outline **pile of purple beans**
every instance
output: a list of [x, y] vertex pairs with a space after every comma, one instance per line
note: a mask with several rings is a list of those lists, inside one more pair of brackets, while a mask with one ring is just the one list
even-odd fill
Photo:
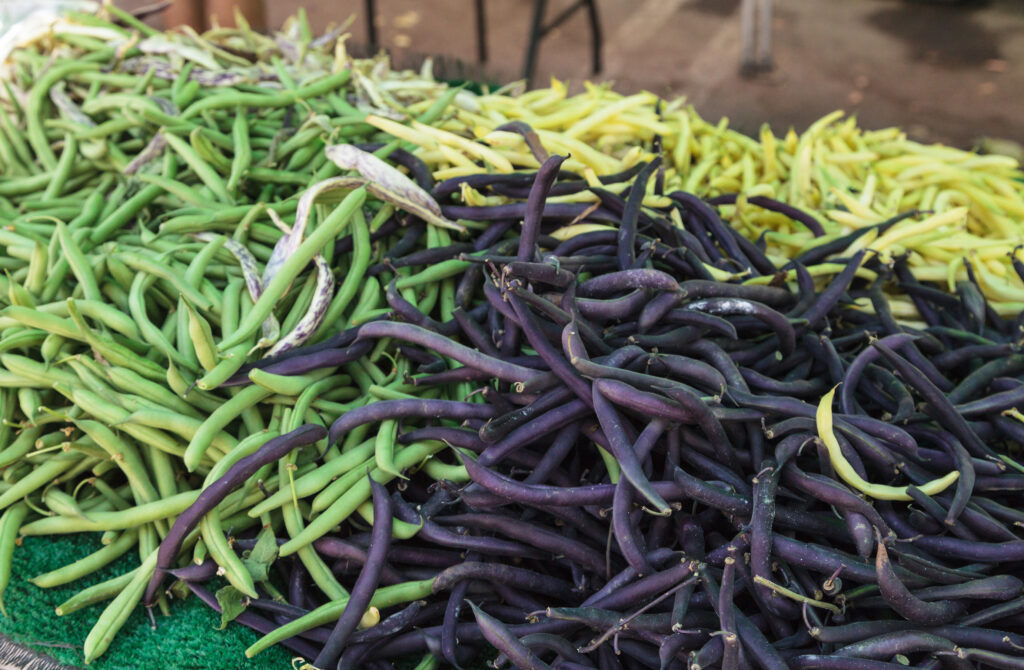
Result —
[[[915, 279], [903, 257], [886, 266], [869, 250], [844, 259], [842, 252], [866, 229], [820, 245], [781, 268], [721, 220], [715, 208], [730, 197], [709, 202], [675, 191], [668, 209], [640, 207], [650, 181], [660, 190], [658, 160], [592, 187], [550, 157], [536, 174], [478, 175], [435, 184], [409, 154], [393, 154], [439, 200], [447, 217], [486, 223], [472, 239], [408, 254], [427, 224], [399, 215], [377, 233], [406, 235], [370, 273], [381, 276], [462, 259], [451, 320], [421, 313], [390, 283], [387, 316], [258, 365], [287, 376], [358, 360], [387, 339], [393, 356], [411, 362], [410, 383], [438, 394], [375, 401], [329, 420], [332, 445], [360, 426], [398, 420], [398, 445], [434, 440], [448, 445], [434, 459], [468, 474], [469, 482], [435, 478], [422, 469], [372, 489], [374, 523], [343, 522], [311, 545], [351, 593], [347, 606], [330, 620], [298, 630], [293, 622], [326, 602], [293, 554], [274, 564], [289, 603], [254, 599], [238, 620], [265, 632], [290, 624], [297, 634], [283, 641], [317, 668], [472, 665], [575, 669], [829, 668], [838, 670], [1024, 668], [1024, 469], [1016, 459], [1024, 440], [1024, 354], [1017, 353], [1021, 322], [998, 317], [970, 281], [953, 294]], [[221, 496], [263, 465], [323, 437], [323, 428], [307, 427], [270, 443], [225, 474]], [[380, 590], [425, 580], [428, 588], [409, 601], [384, 603], [379, 624], [359, 630], [359, 621]], [[888, 311], [885, 294], [908, 294], [927, 328], [902, 326]], [[453, 203], [461, 182], [513, 204], [473, 207]], [[556, 240], [550, 233], [572, 222], [612, 223], [614, 227]], [[822, 233], [812, 217], [763, 197], [758, 202]], [[837, 385], [828, 431], [836, 445], [828, 448], [818, 403]], [[760, 284], [716, 281], [710, 269], [773, 279]], [[844, 271], [816, 281], [811, 268], [824, 261], [847, 263]], [[597, 204], [548, 202], [549, 196], [596, 192]], [[422, 527], [408, 539], [392, 537], [392, 518]], [[470, 383], [472, 396], [452, 399], [450, 390]], [[953, 471], [960, 473], [939, 491], [928, 487]], [[236, 549], [254, 544], [243, 535]]]

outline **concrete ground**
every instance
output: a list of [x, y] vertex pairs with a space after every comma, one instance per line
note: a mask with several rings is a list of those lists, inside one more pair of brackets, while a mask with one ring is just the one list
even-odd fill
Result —
[[[765, 121], [781, 132], [791, 125], [799, 129], [832, 110], [842, 108], [856, 114], [865, 127], [903, 126], [913, 138], [969, 146], [983, 135], [1024, 141], [1024, 0], [992, 0], [953, 5], [931, 0], [775, 0], [773, 28], [775, 68], [750, 79], [740, 76], [739, 0], [597, 0], [604, 31], [604, 70], [594, 78], [590, 73], [590, 32], [584, 12], [579, 12], [543, 40], [534, 83], [543, 84], [552, 75], [578, 84], [586, 79], [611, 80], [622, 93], [645, 89], [667, 96], [685, 95], [707, 119], [729, 116], [733, 126], [752, 133]], [[489, 61], [478, 67], [472, 0], [376, 0], [378, 39], [400, 65], [415, 66], [425, 53], [444, 57], [444, 75], [467, 73], [503, 83], [520, 77], [533, 4], [525, 0], [485, 0]], [[353, 46], [367, 43], [362, 0], [267, 0], [267, 20], [274, 27], [303, 3], [316, 29], [358, 14], [351, 28]], [[550, 0], [549, 15], [556, 15], [573, 0]]]

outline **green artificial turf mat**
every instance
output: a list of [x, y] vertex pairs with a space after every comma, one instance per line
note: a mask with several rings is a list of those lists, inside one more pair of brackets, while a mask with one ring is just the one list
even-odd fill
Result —
[[[85, 587], [124, 573], [138, 565], [138, 552], [131, 552], [94, 574], [67, 585], [50, 589], [41, 589], [28, 582], [28, 578], [60, 567], [87, 555], [100, 547], [100, 534], [82, 534], [52, 537], [27, 537], [14, 554], [11, 579], [3, 598], [9, 617], [0, 617], [0, 631], [15, 641], [70, 665], [84, 667], [83, 643], [93, 624], [103, 611], [105, 602], [62, 617], [56, 616], [55, 607]], [[247, 661], [243, 651], [259, 638], [258, 634], [236, 623], [230, 623], [225, 630], [216, 630], [221, 617], [192, 595], [184, 601], [171, 601], [171, 617], [162, 616], [155, 608], [157, 628], [152, 630], [147, 614], [141, 606], [132, 614], [105, 653], [87, 667], [97, 670], [154, 670], [168, 668], [179, 670], [289, 670], [293, 654], [282, 648], [272, 648]]]

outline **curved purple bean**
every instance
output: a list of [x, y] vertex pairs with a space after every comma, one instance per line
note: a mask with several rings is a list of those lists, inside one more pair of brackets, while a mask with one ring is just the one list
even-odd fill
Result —
[[416, 344], [458, 361], [464, 365], [489, 372], [492, 376], [504, 381], [517, 382], [525, 381], [537, 375], [537, 371], [491, 357], [476, 350], [457, 343], [442, 335], [415, 325], [383, 321], [375, 321], [361, 326], [358, 338], [391, 338]]
[[264, 465], [275, 462], [296, 448], [313, 444], [326, 437], [326, 431], [321, 425], [307, 424], [293, 431], [269, 440], [254, 453], [239, 460], [220, 477], [203, 489], [193, 504], [180, 514], [159, 545], [155, 571], [145, 591], [143, 602], [148, 606], [153, 606], [166, 572], [170, 569], [180, 550], [186, 535], [197, 526], [203, 516], [215, 508], [231, 491], [240, 486], [251, 476]]
[[877, 542], [875, 567], [879, 592], [886, 603], [907, 620], [924, 625], [935, 625], [947, 623], [963, 613], [963, 609], [960, 604], [952, 601], [926, 602], [914, 595], [897, 575], [889, 559], [888, 552], [883, 542]]
[[400, 399], [383, 401], [358, 407], [343, 414], [332, 423], [329, 433], [329, 441], [332, 445], [355, 427], [368, 423], [378, 423], [387, 419], [408, 418], [444, 418], [461, 420], [474, 419], [487, 419], [492, 417], [495, 411], [492, 406], [484, 404], [441, 400], [419, 399]]

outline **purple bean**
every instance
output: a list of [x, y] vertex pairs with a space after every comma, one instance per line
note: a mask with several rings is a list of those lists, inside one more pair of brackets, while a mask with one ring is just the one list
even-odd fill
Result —
[[463, 580], [482, 580], [486, 582], [499, 582], [561, 600], [572, 600], [576, 594], [574, 588], [562, 580], [529, 570], [508, 565], [493, 563], [471, 562], [467, 561], [449, 568], [438, 574], [434, 581], [432, 589], [435, 594], [448, 590]]
[[875, 564], [879, 592], [886, 603], [907, 620], [926, 625], [938, 625], [952, 620], [963, 613], [959, 603], [949, 601], [937, 602], [926, 602], [914, 595], [900, 579], [894, 570], [883, 542], [878, 542]]
[[497, 619], [485, 613], [473, 603], [469, 602], [481, 631], [486, 639], [497, 649], [508, 657], [519, 668], [526, 670], [550, 670], [550, 666], [543, 662], [537, 655], [521, 642], [511, 630]]
[[344, 414], [334, 421], [329, 431], [329, 442], [333, 444], [354, 428], [367, 423], [378, 423], [387, 419], [408, 418], [444, 418], [464, 420], [469, 419], [487, 419], [493, 416], [494, 410], [490, 405], [441, 400], [419, 399], [402, 399], [377, 402], [356, 408]]
[[661, 164], [661, 157], [659, 156], [643, 166], [630, 187], [629, 193], [619, 225], [617, 237], [617, 252], [618, 266], [620, 270], [627, 270], [633, 268], [636, 260], [635, 247], [638, 221], [641, 211], [641, 206], [649, 179]]
[[231, 491], [240, 486], [251, 476], [264, 465], [275, 462], [296, 448], [313, 444], [323, 438], [327, 432], [321, 425], [308, 424], [286, 434], [269, 440], [254, 453], [239, 460], [219, 478], [205, 487], [193, 503], [179, 515], [159, 545], [155, 571], [146, 589], [143, 601], [149, 607], [154, 603], [165, 574], [176, 559], [186, 535], [197, 526], [203, 516], [215, 508]]
[[415, 325], [381, 321], [364, 324], [359, 331], [359, 338], [391, 338], [413, 343], [454, 359], [465, 365], [489, 372], [493, 376], [504, 381], [521, 382], [536, 376], [537, 372], [518, 365], [505, 362], [455, 342], [441, 335]]
[[580, 297], [591, 298], [604, 297], [637, 289], [654, 289], [663, 291], [676, 292], [680, 291], [679, 285], [675, 278], [665, 272], [649, 269], [629, 269], [608, 273], [592, 278], [580, 284], [577, 290]]

